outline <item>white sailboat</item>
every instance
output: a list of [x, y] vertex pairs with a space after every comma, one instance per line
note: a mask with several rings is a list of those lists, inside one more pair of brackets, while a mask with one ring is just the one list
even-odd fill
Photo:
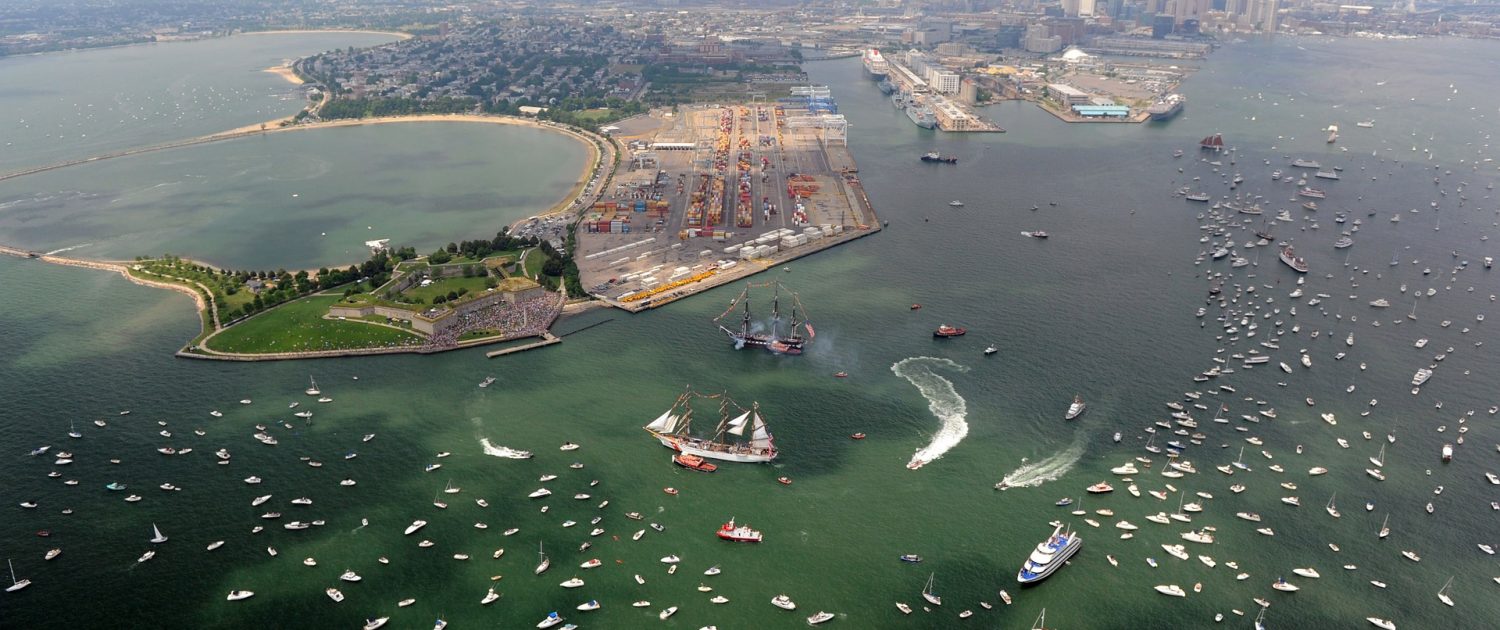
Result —
[[1335, 505], [1336, 492], [1331, 497], [1325, 508], [1325, 509], [1333, 518], [1339, 518], [1341, 515]]
[[1384, 457], [1385, 445], [1381, 445], [1379, 453], [1374, 457], [1369, 458], [1369, 460], [1375, 467], [1380, 468], [1384, 466], [1383, 459]]
[[1031, 630], [1047, 630], [1045, 627], [1045, 608], [1043, 608], [1040, 613], [1039, 616], [1034, 623]]
[[1450, 607], [1455, 606], [1455, 603], [1447, 593], [1451, 587], [1454, 578], [1450, 577], [1443, 587], [1437, 592], [1437, 597], [1441, 602]]
[[15, 592], [25, 588], [31, 584], [30, 579], [16, 580], [13, 565], [9, 558], [7, 561], [11, 575], [13, 584], [5, 589], [8, 592]]
[[305, 394], [309, 396], [318, 396], [322, 393], [318, 387], [314, 378], [310, 376], [310, 386], [305, 390]]
[[152, 543], [158, 544], [166, 542], [168, 538], [160, 532], [159, 528], [153, 522], [153, 529], [154, 537], [148, 541]]
[[1383, 521], [1381, 529], [1379, 531], [1378, 536], [1380, 539], [1384, 539], [1389, 535], [1390, 531], [1388, 527], [1389, 514], [1387, 513]]
[[928, 581], [924, 587], [922, 594], [923, 599], [935, 606], [941, 605], [942, 601], [941, 597], [933, 593], [933, 590], [935, 578], [935, 573], [931, 573]]
[[[680, 452], [705, 458], [736, 462], [771, 462], [778, 454], [773, 438], [756, 402], [748, 409], [741, 407], [724, 394], [712, 395], [696, 394], [689, 388], [677, 400], [671, 408], [643, 428], [660, 441], [662, 445]], [[720, 417], [712, 438], [693, 437], [691, 433], [692, 409], [690, 403], [694, 397], [720, 400]], [[731, 406], [739, 410], [739, 414], [731, 419]], [[747, 428], [750, 432], [749, 440], [744, 439]], [[727, 436], [734, 436], [738, 440], [731, 442]]]
[[535, 569], [534, 574], [539, 575], [546, 571], [550, 566], [550, 560], [543, 551], [542, 543], [539, 542], [539, 563]]

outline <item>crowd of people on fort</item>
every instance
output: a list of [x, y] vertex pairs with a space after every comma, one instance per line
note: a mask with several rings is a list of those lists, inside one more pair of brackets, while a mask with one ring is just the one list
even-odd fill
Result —
[[459, 316], [459, 321], [432, 335], [427, 342], [428, 346], [439, 348], [456, 346], [460, 338], [466, 333], [473, 331], [485, 331], [508, 338], [520, 338], [540, 335], [545, 332], [561, 310], [562, 300], [560, 295], [553, 293], [545, 293], [539, 296], [525, 299], [515, 303], [501, 302]]

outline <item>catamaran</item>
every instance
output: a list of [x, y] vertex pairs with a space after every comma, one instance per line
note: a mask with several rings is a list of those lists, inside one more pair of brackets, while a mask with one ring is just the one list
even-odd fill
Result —
[[[737, 350], [748, 346], [760, 347], [779, 354], [801, 354], [805, 344], [813, 339], [815, 332], [810, 323], [805, 320], [806, 314], [795, 292], [790, 291], [792, 304], [791, 315], [787, 334], [782, 336], [781, 315], [779, 310], [781, 283], [773, 282], [758, 284], [749, 283], [739, 296], [731, 302], [730, 308], [712, 321], [731, 339]], [[772, 315], [768, 332], [757, 332], [758, 326], [753, 323], [750, 308], [750, 289], [769, 287], [773, 288]], [[727, 327], [720, 322], [730, 315], [738, 305], [743, 305], [743, 313], [738, 331]], [[799, 334], [804, 328], [807, 333], [806, 339]]]
[[[725, 394], [712, 395], [695, 393], [689, 387], [666, 412], [644, 427], [646, 431], [659, 440], [662, 445], [677, 451], [705, 458], [735, 462], [770, 462], [779, 455], [773, 439], [756, 403], [749, 409], [742, 408]], [[694, 437], [690, 434], [693, 410], [690, 405], [694, 398], [719, 399], [720, 419], [711, 438]], [[731, 408], [738, 410], [739, 414], [731, 417]], [[731, 443], [728, 436], [733, 436], [741, 439]], [[748, 440], [743, 439], [747, 430], [751, 433]]]

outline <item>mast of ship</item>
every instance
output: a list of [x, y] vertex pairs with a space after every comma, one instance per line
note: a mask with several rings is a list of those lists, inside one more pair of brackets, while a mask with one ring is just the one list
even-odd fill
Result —
[[726, 391], [721, 395], [720, 414], [721, 418], [716, 428], [714, 437], [712, 443], [724, 443], [723, 437], [729, 423], [728, 406], [730, 401]]
[[773, 305], [772, 314], [771, 333], [770, 337], [774, 340], [779, 338], [779, 321], [780, 317], [779, 308], [779, 294], [780, 282], [773, 283]]
[[751, 324], [750, 301], [749, 287], [748, 284], [746, 288], [742, 293], [741, 299], [744, 306], [744, 313], [742, 321], [740, 340], [742, 342], [749, 338]]

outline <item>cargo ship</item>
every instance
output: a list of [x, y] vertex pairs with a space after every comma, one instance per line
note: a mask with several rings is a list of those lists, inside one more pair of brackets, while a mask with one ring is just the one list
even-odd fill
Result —
[[937, 126], [937, 122], [932, 110], [922, 103], [915, 101], [910, 101], [905, 108], [908, 117], [918, 126], [925, 129], [933, 129]]
[[924, 162], [955, 164], [958, 162], [958, 158], [949, 156], [946, 157], [937, 152], [928, 152], [919, 159]]
[[866, 50], [863, 55], [863, 63], [866, 73], [873, 79], [881, 79], [886, 77], [889, 72], [889, 64], [883, 57], [878, 49], [871, 48]]
[[[668, 410], [643, 428], [665, 446], [683, 454], [693, 455], [702, 458], [745, 463], [763, 463], [773, 461], [778, 455], [774, 440], [755, 402], [750, 409], [742, 408], [725, 394], [708, 395], [696, 393], [689, 387]], [[693, 413], [691, 403], [698, 398], [719, 401], [720, 418], [711, 438], [692, 437], [691, 432]], [[738, 413], [731, 418], [731, 409]]]
[[1175, 116], [1181, 112], [1185, 106], [1186, 98], [1179, 94], [1172, 93], [1153, 103], [1147, 110], [1151, 120], [1156, 121], [1166, 120]]
[[[739, 296], [731, 302], [730, 308], [712, 321], [733, 341], [735, 348], [758, 347], [780, 354], [801, 354], [806, 343], [816, 336], [813, 327], [805, 319], [805, 312], [796, 293], [790, 291], [792, 308], [787, 334], [783, 336], [781, 326], [781, 316], [779, 310], [781, 283], [774, 282], [759, 284], [749, 283]], [[772, 312], [770, 324], [764, 329], [753, 321], [750, 306], [750, 289], [773, 287]], [[743, 305], [743, 312], [738, 329], [732, 329], [724, 325], [724, 321], [739, 305]], [[805, 338], [799, 334], [804, 328], [809, 335]]]

